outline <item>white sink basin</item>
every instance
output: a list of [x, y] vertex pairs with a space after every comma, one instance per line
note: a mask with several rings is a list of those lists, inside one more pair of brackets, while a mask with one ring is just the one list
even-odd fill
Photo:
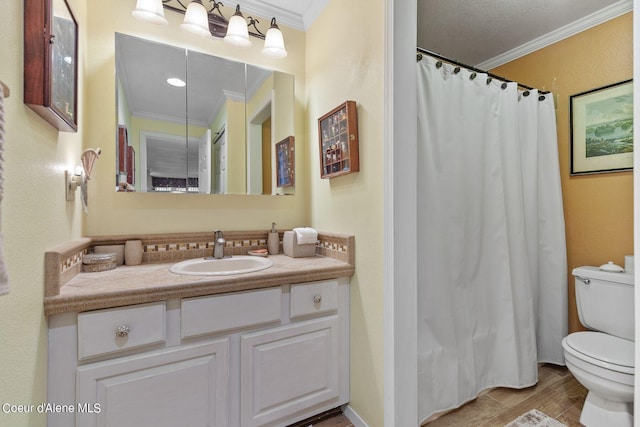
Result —
[[226, 275], [238, 274], [259, 271], [273, 266], [273, 262], [269, 259], [265, 257], [243, 256], [234, 256], [222, 259], [206, 258], [200, 258], [183, 261], [176, 264], [170, 267], [170, 271], [177, 274], [205, 276]]

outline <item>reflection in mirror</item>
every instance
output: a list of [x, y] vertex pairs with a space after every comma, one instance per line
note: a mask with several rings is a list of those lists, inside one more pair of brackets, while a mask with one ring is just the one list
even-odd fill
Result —
[[187, 183], [186, 118], [186, 91], [184, 86], [187, 80], [186, 53], [184, 49], [147, 41], [142, 39], [116, 34], [115, 46], [116, 56], [117, 113], [118, 133], [116, 163], [116, 181], [119, 190], [138, 191], [160, 191], [173, 188], [187, 190]]
[[293, 134], [294, 83], [293, 76], [201, 53], [116, 33], [116, 68], [118, 132], [116, 150], [116, 190], [121, 191], [174, 192], [212, 194], [291, 194], [293, 187], [277, 188], [275, 173], [275, 142]]

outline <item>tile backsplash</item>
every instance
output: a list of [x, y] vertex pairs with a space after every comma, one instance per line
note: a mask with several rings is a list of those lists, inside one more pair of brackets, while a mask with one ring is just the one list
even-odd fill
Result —
[[[214, 233], [172, 233], [168, 234], [133, 235], [119, 236], [102, 236], [90, 238], [85, 238], [65, 243], [45, 252], [45, 292], [46, 296], [58, 295], [60, 288], [80, 272], [84, 255], [92, 252], [94, 246], [123, 244], [128, 240], [142, 240], [143, 250], [142, 263], [178, 262], [182, 260], [210, 256], [214, 246]], [[353, 265], [355, 264], [355, 255], [354, 251], [355, 237], [349, 235], [319, 232], [316, 254], [334, 258]], [[267, 248], [267, 232], [257, 231], [230, 231], [223, 234], [226, 241], [225, 250], [225, 255], [245, 255], [251, 250]], [[282, 253], [282, 243], [283, 231], [279, 232], [280, 242], [280, 253]]]

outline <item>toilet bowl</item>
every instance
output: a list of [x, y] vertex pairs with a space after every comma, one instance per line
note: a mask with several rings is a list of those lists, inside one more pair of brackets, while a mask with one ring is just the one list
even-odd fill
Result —
[[572, 333], [563, 339], [562, 345], [567, 367], [571, 373], [588, 391], [579, 422], [588, 427], [632, 427], [634, 423], [633, 407], [634, 395], [634, 355], [635, 351], [633, 319], [634, 304], [633, 275], [623, 272], [603, 271], [596, 267], [581, 267], [574, 269], [573, 273], [576, 278], [576, 302], [581, 323], [591, 330]]
[[598, 332], [578, 332], [565, 337], [562, 342], [567, 367], [577, 380], [589, 391], [583, 407], [580, 420], [582, 424], [588, 427], [611, 426], [629, 427], [633, 426], [634, 368], [634, 342]]

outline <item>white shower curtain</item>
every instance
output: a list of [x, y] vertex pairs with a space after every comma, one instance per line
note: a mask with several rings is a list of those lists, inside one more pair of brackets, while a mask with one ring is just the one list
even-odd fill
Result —
[[515, 83], [487, 82], [487, 75], [463, 69], [456, 73], [448, 63], [438, 68], [436, 59], [426, 56], [417, 64], [418, 76], [418, 350], [419, 415], [422, 421], [435, 413], [456, 407], [476, 397], [484, 389], [499, 386], [521, 388], [537, 383], [537, 362], [564, 364], [561, 341], [567, 333], [567, 278], [565, 238], [553, 97], [550, 93], [540, 100], [536, 89], [524, 96]]

